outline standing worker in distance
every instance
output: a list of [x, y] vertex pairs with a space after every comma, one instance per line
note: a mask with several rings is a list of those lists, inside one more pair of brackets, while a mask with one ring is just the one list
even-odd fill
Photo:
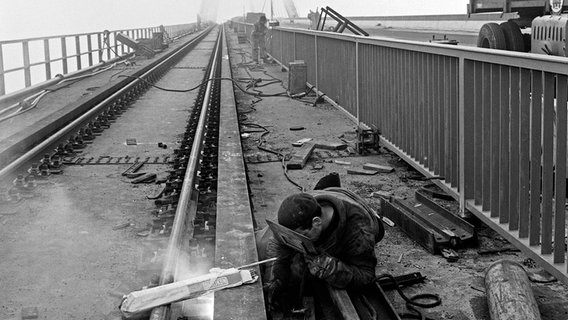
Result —
[[311, 192], [292, 194], [283, 200], [277, 214], [279, 224], [304, 235], [312, 241], [319, 254], [313, 255], [300, 253], [279, 242], [270, 231], [261, 232], [257, 242], [260, 258], [277, 257], [278, 259], [265, 273], [265, 293], [269, 309], [289, 312], [297, 302], [298, 294], [303, 291], [302, 287], [312, 287], [304, 283], [314, 281], [324, 281], [332, 287], [343, 289], [356, 289], [372, 283], [376, 280], [375, 270], [377, 261], [375, 253], [375, 245], [384, 237], [384, 228], [379, 216], [364, 200], [352, 192], [339, 187], [339, 178], [336, 173], [337, 184], [320, 186], [322, 181], [329, 177], [324, 177]]
[[252, 54], [254, 62], [259, 63], [259, 48], [260, 50], [260, 58], [264, 60], [266, 57], [265, 39], [267, 30], [266, 22], [267, 22], [266, 16], [261, 15], [258, 22], [254, 24], [254, 29], [252, 33]]

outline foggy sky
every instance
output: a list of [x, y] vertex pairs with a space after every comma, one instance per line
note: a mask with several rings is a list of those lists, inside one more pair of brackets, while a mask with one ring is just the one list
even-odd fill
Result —
[[[0, 40], [14, 39], [96, 31], [155, 26], [195, 22], [201, 5], [201, 0], [99, 0], [95, 1], [79, 0], [0, 0]], [[295, 0], [295, 4], [301, 17], [306, 17], [310, 9], [315, 11], [316, 7], [329, 6], [346, 16], [360, 15], [375, 16], [380, 15], [435, 14], [466, 13], [467, 0], [411, 0], [407, 1], [373, 0], [348, 1], [342, 0]], [[268, 14], [271, 0], [219, 0], [218, 21], [222, 21], [230, 17], [242, 15], [243, 11], [259, 11], [263, 6]], [[274, 5], [277, 16], [286, 14], [279, 0], [274, 0]], [[216, 0], [206, 0], [211, 3]]]

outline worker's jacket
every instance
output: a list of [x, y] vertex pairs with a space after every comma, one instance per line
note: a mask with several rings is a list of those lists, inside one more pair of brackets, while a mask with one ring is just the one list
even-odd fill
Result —
[[254, 24], [254, 29], [252, 32], [253, 39], [254, 38], [259, 38], [264, 37], [267, 31], [267, 29], [266, 25], [260, 22], [258, 22]]
[[[314, 244], [318, 250], [338, 259], [337, 270], [325, 280], [332, 286], [338, 288], [355, 288], [372, 283], [375, 278], [375, 268], [377, 262], [374, 249], [376, 243], [380, 241], [384, 234], [384, 229], [378, 215], [366, 204], [364, 200], [348, 190], [340, 188], [328, 188], [324, 190], [316, 190], [310, 192], [320, 204], [330, 204], [334, 209], [334, 213], [339, 219], [334, 229], [324, 233], [325, 238], [319, 239]], [[268, 243], [267, 252], [269, 257], [280, 257], [273, 265], [272, 274], [274, 280], [279, 279], [283, 284], [287, 284], [290, 277], [298, 277], [297, 272], [304, 273], [298, 266], [298, 254], [302, 265], [303, 256], [282, 244], [272, 237]]]

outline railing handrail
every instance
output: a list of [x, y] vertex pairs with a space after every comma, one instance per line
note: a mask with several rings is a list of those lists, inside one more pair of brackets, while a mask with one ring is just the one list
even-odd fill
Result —
[[[54, 35], [39, 37], [26, 38], [6, 40], [0, 40], [0, 45], [6, 44], [10, 44], [14, 43], [35, 41], [55, 38], [70, 37], [80, 36], [95, 35], [102, 33], [104, 30], [102, 31], [88, 32], [84, 33], [68, 34]], [[137, 30], [148, 29], [159, 29], [161, 25], [155, 26], [134, 28], [124, 29], [108, 30], [110, 33], [117, 32], [133, 31]], [[166, 28], [171, 28], [173, 27], [190, 25], [193, 23], [189, 23], [185, 24], [167, 25], [162, 26]]]
[[304, 60], [308, 66], [307, 80], [357, 122], [375, 126], [381, 130], [381, 143], [428, 177], [441, 176], [445, 179], [435, 183], [459, 201], [461, 215], [470, 211], [564, 283], [568, 283], [568, 257], [564, 247], [566, 214], [565, 210], [567, 126], [566, 113], [568, 106], [568, 58], [560, 57], [374, 37], [368, 37], [275, 26], [270, 35], [269, 53], [284, 66], [295, 59]]
[[[132, 48], [127, 47], [117, 41], [116, 34], [122, 33], [135, 38], [152, 38], [152, 33], [161, 30], [165, 30], [170, 38], [175, 38], [181, 34], [186, 34], [195, 27], [195, 23], [147, 27], [130, 29], [122, 29], [109, 31], [91, 32], [7, 40], [0, 41], [0, 96], [4, 96], [6, 92], [6, 74], [17, 74], [11, 80], [9, 93], [30, 87], [35, 84], [52, 79], [54, 74], [67, 74], [75, 70], [80, 70], [117, 57], [133, 52]], [[4, 48], [11, 47], [11, 57], [19, 54], [22, 62], [5, 69], [7, 58]], [[52, 58], [52, 50], [57, 50], [57, 57]], [[38, 44], [37, 48], [30, 50], [30, 44]], [[31, 61], [31, 52], [34, 58], [40, 59]], [[55, 73], [51, 68], [59, 68]], [[37, 67], [44, 65], [43, 69]]]

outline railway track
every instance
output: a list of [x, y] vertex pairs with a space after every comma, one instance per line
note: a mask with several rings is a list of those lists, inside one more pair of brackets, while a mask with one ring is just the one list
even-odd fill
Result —
[[[0, 297], [6, 304], [0, 316], [37, 312], [46, 318], [120, 319], [121, 315], [117, 307], [124, 295], [144, 287], [161, 285], [206, 273], [211, 267], [232, 268], [257, 261], [252, 214], [232, 83], [219, 78], [232, 78], [224, 31], [220, 27], [208, 29], [148, 66], [121, 78], [120, 83], [79, 104], [73, 119], [63, 115], [44, 127], [53, 129], [38, 129], [13, 144], [19, 148], [6, 149], [0, 173], [2, 196], [0, 203], [0, 238], [5, 245], [0, 249], [3, 290]], [[207, 296], [153, 309], [144, 316], [153, 319], [266, 319], [261, 281], [234, 290], [218, 291], [214, 297]], [[379, 305], [389, 306], [379, 288], [375, 288], [366, 294], [380, 299], [370, 299], [327, 288], [325, 307], [335, 317], [367, 319], [379, 314], [391, 320], [398, 317]], [[196, 90], [164, 91], [153, 86], [164, 88], [192, 88]], [[24, 151], [14, 155], [16, 149]]]

